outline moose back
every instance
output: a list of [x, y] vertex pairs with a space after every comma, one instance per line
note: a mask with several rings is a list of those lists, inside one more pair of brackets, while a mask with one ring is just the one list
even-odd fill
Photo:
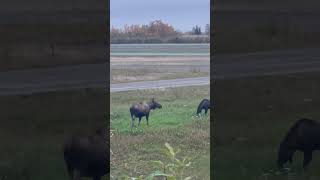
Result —
[[141, 119], [145, 116], [146, 117], [147, 125], [149, 125], [148, 123], [150, 111], [157, 108], [161, 109], [162, 107], [162, 105], [155, 101], [153, 97], [150, 102], [146, 103], [141, 102], [139, 103], [134, 104], [130, 107], [131, 121], [131, 127], [135, 126], [134, 125], [134, 123], [135, 117], [139, 118], [138, 126], [140, 126]]

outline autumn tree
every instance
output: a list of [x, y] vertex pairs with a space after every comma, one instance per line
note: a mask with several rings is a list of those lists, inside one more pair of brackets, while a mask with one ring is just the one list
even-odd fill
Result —
[[170, 25], [161, 21], [162, 20], [155, 20], [147, 24], [140, 25], [136, 24], [130, 25], [125, 24], [123, 28], [123, 30], [112, 27], [110, 31], [112, 37], [115, 37], [120, 35], [130, 37], [164, 37], [168, 36], [175, 35], [177, 34], [176, 30]]

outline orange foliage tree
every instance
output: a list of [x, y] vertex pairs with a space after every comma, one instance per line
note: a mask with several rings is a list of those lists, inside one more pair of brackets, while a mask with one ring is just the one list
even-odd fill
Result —
[[178, 34], [177, 33], [173, 26], [172, 26], [167, 23], [165, 23], [160, 20], [155, 20], [146, 25], [147, 24], [140, 25], [136, 24], [130, 25], [124, 25], [124, 27], [119, 29], [112, 27], [110, 31], [112, 37], [124, 36], [131, 37], [163, 37], [170, 36]]

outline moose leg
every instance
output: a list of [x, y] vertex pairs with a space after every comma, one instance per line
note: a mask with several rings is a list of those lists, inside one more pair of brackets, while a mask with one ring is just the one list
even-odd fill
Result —
[[93, 177], [93, 180], [101, 180], [101, 177], [100, 176], [97, 176]]
[[303, 163], [303, 167], [305, 170], [312, 159], [312, 151], [308, 150], [306, 151], [304, 151], [304, 158]]
[[293, 161], [293, 156], [295, 152], [296, 151], [292, 151], [290, 154], [289, 160], [288, 160], [291, 165]]
[[205, 108], [205, 114], [207, 114], [208, 108]]
[[67, 163], [67, 169], [69, 176], [71, 180], [74, 180], [74, 169], [71, 165]]
[[140, 126], [141, 118], [143, 117], [139, 117], [139, 121], [138, 126]]
[[81, 177], [80, 172], [81, 171], [75, 170], [74, 173], [74, 179], [71, 180], [80, 180], [80, 175]]
[[131, 127], [132, 129], [134, 125], [134, 121], [135, 119], [132, 113], [131, 115]]
[[147, 125], [149, 125], [148, 122], [149, 114], [146, 114], [146, 117]]

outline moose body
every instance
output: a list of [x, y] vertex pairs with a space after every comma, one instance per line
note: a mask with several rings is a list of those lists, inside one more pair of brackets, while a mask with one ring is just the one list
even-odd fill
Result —
[[294, 124], [286, 135], [282, 142], [281, 141], [280, 146], [278, 154], [278, 158], [277, 162], [280, 169], [284, 167], [282, 166], [288, 162], [292, 163], [292, 158], [294, 154], [296, 151], [300, 151], [304, 153], [303, 168], [306, 168], [311, 161], [312, 159], [312, 154], [314, 150], [320, 150], [320, 123], [317, 121], [309, 119], [300, 119]]
[[94, 180], [101, 180], [101, 177], [110, 172], [110, 159], [109, 154], [110, 156], [107, 137], [107, 129], [98, 129], [94, 135], [88, 136], [84, 136], [80, 137], [78, 136], [73, 136], [65, 142], [64, 147], [64, 158], [70, 178], [72, 180], [80, 180], [81, 177], [90, 177]]
[[131, 127], [135, 126], [134, 125], [134, 123], [135, 117], [139, 118], [138, 126], [140, 126], [141, 119], [145, 116], [146, 117], [147, 125], [149, 125], [148, 123], [150, 111], [154, 109], [161, 108], [162, 108], [162, 105], [157, 102], [153, 99], [150, 102], [146, 103], [141, 102], [139, 103], [134, 104], [130, 107], [131, 121], [132, 119]]
[[210, 106], [210, 100], [206, 99], [203, 99], [199, 104], [197, 110], [197, 114], [199, 114], [203, 111], [201, 110], [205, 110], [205, 114], [207, 114], [208, 109], [212, 108]]

